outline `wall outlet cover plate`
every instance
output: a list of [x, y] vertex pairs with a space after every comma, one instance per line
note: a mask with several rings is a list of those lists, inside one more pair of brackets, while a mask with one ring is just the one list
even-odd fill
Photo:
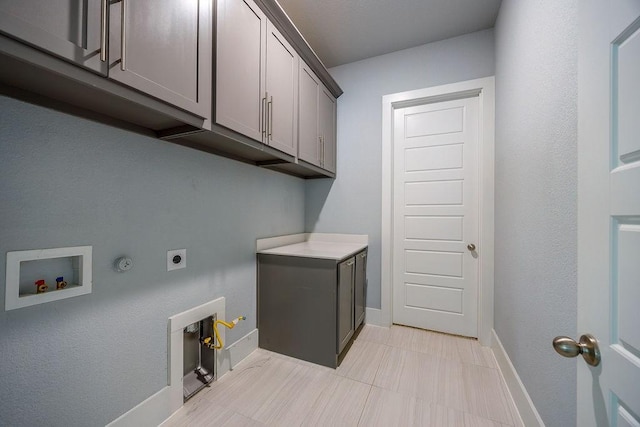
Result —
[[178, 249], [176, 250], [171, 250], [167, 251], [167, 271], [177, 270], [178, 269], [182, 269], [186, 267], [186, 249]]

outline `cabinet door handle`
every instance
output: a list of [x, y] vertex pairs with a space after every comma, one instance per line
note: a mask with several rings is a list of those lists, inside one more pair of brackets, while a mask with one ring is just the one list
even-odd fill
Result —
[[318, 135], [318, 150], [317, 148], [318, 159], [321, 166], [322, 164], [321, 147], [322, 143], [322, 139], [321, 135]]
[[349, 260], [351, 261], [346, 262], [346, 266], [351, 266], [353, 265], [355, 261], [353, 260]]
[[361, 253], [361, 258], [364, 259], [366, 259], [367, 255], [368, 254], [364, 253], [362, 255]]
[[268, 129], [268, 139], [270, 140], [274, 139], [272, 138], [273, 124], [273, 97], [271, 96], [269, 101], [268, 104], [268, 118], [269, 122]]
[[100, 44], [100, 60], [105, 63], [107, 59], [107, 24], [108, 4], [107, 0], [102, 0], [101, 5], [101, 21]]
[[121, 0], [121, 62], [120, 67], [122, 71], [126, 71], [126, 65], [125, 61], [126, 53], [126, 7], [125, 0]]
[[267, 103], [266, 105], [267, 98], [267, 94], [265, 91], [265, 96], [262, 100], [261, 123], [260, 123], [262, 131], [263, 137], [264, 140], [266, 137], [266, 115]]

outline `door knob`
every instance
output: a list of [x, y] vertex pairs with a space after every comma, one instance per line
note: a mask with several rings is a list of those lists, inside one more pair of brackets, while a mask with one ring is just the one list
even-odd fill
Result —
[[470, 251], [474, 251], [476, 248], [475, 244], [472, 243], [467, 245], [467, 249]]
[[585, 334], [580, 337], [580, 341], [577, 342], [569, 337], [561, 336], [556, 337], [553, 341], [553, 347], [557, 353], [565, 357], [575, 357], [581, 354], [587, 363], [592, 366], [596, 366], [600, 363], [601, 357], [596, 338], [589, 334]]

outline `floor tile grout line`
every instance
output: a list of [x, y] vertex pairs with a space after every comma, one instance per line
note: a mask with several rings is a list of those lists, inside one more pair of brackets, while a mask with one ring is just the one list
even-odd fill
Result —
[[363, 416], [369, 400], [371, 396], [372, 388], [373, 390], [373, 385], [369, 385], [369, 390], [367, 394], [367, 398], [365, 400], [364, 406], [362, 407], [360, 415], [357, 423], [356, 426], [359, 426]]

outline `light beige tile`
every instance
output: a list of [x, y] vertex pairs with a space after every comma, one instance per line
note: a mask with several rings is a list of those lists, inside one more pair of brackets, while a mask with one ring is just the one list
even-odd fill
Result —
[[510, 410], [511, 417], [513, 422], [513, 426], [518, 427], [525, 427], [521, 417], [515, 405], [515, 403], [509, 391], [502, 375], [500, 375], [501, 381], [501, 387], [503, 392], [506, 397], [507, 402]]
[[441, 405], [509, 425], [513, 423], [508, 401], [503, 391], [499, 374], [497, 370], [480, 366], [442, 359], [438, 375], [437, 398], [437, 403]]
[[467, 390], [467, 401], [469, 405], [467, 412], [497, 421], [506, 424], [513, 424], [509, 403], [502, 387], [500, 375], [497, 370], [473, 365], [464, 365], [465, 379], [468, 379], [469, 388]]
[[430, 402], [434, 401], [436, 390], [438, 374], [438, 368], [440, 361], [437, 357], [428, 354], [411, 351], [393, 347], [390, 347], [384, 355], [373, 384], [378, 387], [399, 392], [405, 395], [422, 399]]
[[387, 344], [393, 346], [419, 352], [435, 355], [442, 358], [493, 368], [497, 367], [490, 348], [482, 347], [476, 339], [452, 335], [431, 331], [395, 325], [390, 328], [390, 336]]
[[390, 328], [382, 327], [371, 325], [365, 324], [362, 329], [356, 340], [357, 341], [370, 341], [382, 344], [386, 344], [389, 338]]
[[500, 423], [469, 414], [419, 399], [388, 390], [373, 387], [370, 393], [362, 416], [358, 425], [365, 427], [374, 426], [392, 426], [403, 427], [407, 426], [438, 427], [458, 426], [463, 427], [502, 427]]
[[372, 384], [381, 362], [384, 354], [390, 347], [375, 342], [367, 341], [355, 341], [339, 367], [335, 371], [336, 375], [342, 376], [368, 384]]
[[299, 425], [303, 422], [321, 394], [331, 383], [331, 377], [321, 370], [306, 366], [300, 365], [288, 379], [279, 391], [267, 397], [263, 404], [253, 416], [253, 419], [260, 421], [268, 425], [288, 426]]
[[493, 368], [497, 368], [491, 349], [487, 347], [482, 347], [476, 339], [455, 336], [444, 334], [437, 334], [440, 336], [437, 338], [439, 350], [436, 354], [447, 359], [459, 361], [463, 363], [473, 364]]
[[414, 350], [414, 345], [413, 341], [416, 334], [417, 329], [396, 325], [392, 325], [389, 329], [389, 338], [387, 342], [387, 345], [408, 350]]
[[491, 420], [435, 404], [431, 404], [423, 406], [422, 418], [419, 425], [425, 426], [438, 427], [503, 427], [504, 425]]
[[284, 385], [289, 377], [295, 374], [296, 368], [300, 369], [302, 366], [291, 361], [276, 357], [267, 356], [259, 357], [252, 363], [239, 365], [234, 371], [224, 376], [211, 387], [205, 398], [212, 402], [224, 405], [249, 418], [262, 406], [268, 397], [278, 392]]
[[330, 383], [322, 392], [302, 425], [305, 426], [356, 426], [359, 420], [365, 405], [371, 386], [350, 379], [332, 375]]
[[413, 397], [406, 396], [397, 392], [380, 388], [374, 386], [370, 392], [361, 418], [359, 424], [361, 426], [410, 426], [419, 425], [423, 402]]
[[169, 419], [160, 426], [165, 427], [198, 427], [211, 426], [242, 427], [251, 427], [264, 426], [264, 424], [242, 415], [228, 408], [213, 404], [209, 402], [204, 402], [207, 404], [196, 405], [190, 400], [178, 411]]

